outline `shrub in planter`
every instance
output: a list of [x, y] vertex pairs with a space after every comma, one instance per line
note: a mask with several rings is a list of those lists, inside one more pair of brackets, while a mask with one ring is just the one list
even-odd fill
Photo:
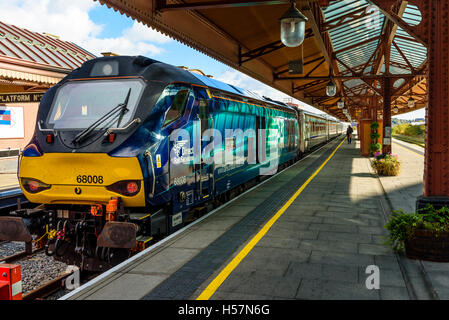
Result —
[[382, 147], [381, 144], [377, 143], [374, 143], [370, 145], [370, 150], [373, 154], [377, 152], [378, 151], [380, 151]]
[[376, 121], [375, 121], [371, 123], [370, 128], [374, 130], [378, 129], [379, 127], [379, 123]]
[[380, 138], [380, 133], [379, 135], [376, 131], [376, 133], [371, 133], [371, 138], [372, 140], [376, 140]]
[[371, 162], [371, 164], [373, 168], [376, 172], [377, 174], [385, 176], [395, 176], [399, 174], [401, 166], [401, 162], [398, 160], [397, 155], [386, 154], [382, 154], [376, 153], [375, 159]]
[[443, 262], [444, 261], [449, 261], [449, 207], [443, 207], [437, 210], [429, 204], [427, 207], [418, 212], [410, 214], [402, 211], [394, 211], [385, 227], [390, 232], [384, 244], [389, 245], [394, 251], [399, 252], [404, 251], [409, 258]]

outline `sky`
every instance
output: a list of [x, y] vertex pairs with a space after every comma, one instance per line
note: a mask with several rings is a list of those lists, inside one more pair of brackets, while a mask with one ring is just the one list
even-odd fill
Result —
[[[257, 92], [260, 95], [264, 95], [276, 100], [282, 101], [289, 96], [258, 81], [247, 76], [242, 73], [183, 44], [160, 33], [153, 29], [92, 0], [0, 0], [0, 20], [4, 22], [38, 32], [44, 32], [59, 36], [63, 40], [72, 42], [97, 56], [101, 56], [101, 52], [112, 52], [122, 55], [143, 55], [170, 64], [178, 66], [185, 66], [191, 69], [199, 69], [208, 75], [212, 75], [215, 79]], [[317, 113], [323, 112], [295, 99], [292, 102], [299, 104], [303, 109]], [[407, 118], [424, 117], [424, 109], [407, 115], [395, 116], [399, 118]]]

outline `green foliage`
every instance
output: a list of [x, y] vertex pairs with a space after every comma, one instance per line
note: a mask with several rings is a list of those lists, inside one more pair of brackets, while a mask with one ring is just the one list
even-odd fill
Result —
[[395, 176], [399, 174], [401, 166], [401, 162], [398, 160], [397, 155], [385, 154], [381, 154], [383, 155], [376, 155], [375, 161], [374, 159], [371, 163], [371, 164], [373, 168], [379, 175], [386, 176]]
[[379, 128], [379, 123], [377, 121], [373, 121], [375, 122], [372, 122], [370, 126], [371, 128], [371, 129], [375, 130]]
[[404, 248], [404, 241], [413, 237], [415, 231], [419, 229], [428, 230], [434, 232], [436, 237], [440, 232], [449, 232], [449, 208], [445, 206], [438, 210], [436, 210], [430, 203], [427, 207], [415, 213], [405, 213], [401, 210], [393, 212], [387, 223], [384, 227], [390, 232], [386, 239], [385, 244], [390, 246], [394, 251], [401, 252]]
[[392, 128], [392, 134], [397, 135], [404, 135], [414, 137], [423, 137], [425, 134], [425, 126], [424, 124], [420, 125], [413, 125], [409, 124], [405, 123], [407, 124], [401, 124], [397, 125]]
[[384, 227], [390, 232], [386, 239], [385, 244], [389, 245], [393, 250], [399, 252], [403, 251], [404, 247], [404, 241], [413, 233], [413, 229], [417, 224], [419, 217], [415, 214], [411, 214], [405, 213], [401, 210], [397, 211], [393, 211], [387, 223]]
[[382, 147], [381, 144], [377, 143], [373, 143], [375, 144], [371, 144], [370, 146], [370, 150], [373, 154], [374, 153], [381, 150]]
[[380, 133], [379, 135], [376, 131], [375, 133], [371, 133], [371, 138], [372, 140], [376, 140], [380, 138]]
[[425, 137], [416, 137], [401, 135], [393, 134], [392, 136], [397, 139], [410, 143], [418, 145], [422, 147], [425, 147]]

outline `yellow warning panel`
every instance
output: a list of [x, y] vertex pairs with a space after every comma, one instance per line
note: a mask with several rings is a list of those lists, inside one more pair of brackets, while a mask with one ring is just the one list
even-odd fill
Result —
[[160, 154], [156, 154], [156, 162], [157, 168], [161, 168], [161, 156]]

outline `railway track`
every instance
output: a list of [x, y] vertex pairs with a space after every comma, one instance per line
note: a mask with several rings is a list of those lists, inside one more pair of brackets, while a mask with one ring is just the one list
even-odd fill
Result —
[[54, 279], [35, 289], [24, 294], [22, 298], [24, 300], [40, 300], [44, 299], [57, 292], [61, 290], [65, 287], [65, 280], [73, 273], [66, 273]]
[[[67, 265], [53, 261], [53, 258], [45, 256], [44, 249], [39, 249], [31, 250], [31, 252], [23, 251], [23, 245], [15, 242], [3, 241], [0, 245], [4, 252], [12, 254], [6, 256], [0, 257], [0, 264], [13, 264], [20, 265], [21, 269], [22, 286], [23, 294], [23, 300], [27, 300], [42, 299], [63, 288], [65, 279], [71, 274], [65, 272]], [[6, 250], [5, 246], [10, 246]]]
[[28, 204], [28, 201], [23, 194], [20, 188], [9, 188], [11, 189], [1, 190], [0, 193], [0, 215], [8, 213], [14, 209], [19, 209], [22, 205], [27, 204]]
[[[33, 255], [39, 253], [43, 251], [43, 249], [36, 249], [38, 250], [33, 250], [30, 252], [24, 251], [20, 251], [8, 256], [2, 257], [0, 257], [0, 263], [12, 264], [20, 260]], [[7, 241], [3, 241], [0, 245], [1, 245], [9, 242]]]

